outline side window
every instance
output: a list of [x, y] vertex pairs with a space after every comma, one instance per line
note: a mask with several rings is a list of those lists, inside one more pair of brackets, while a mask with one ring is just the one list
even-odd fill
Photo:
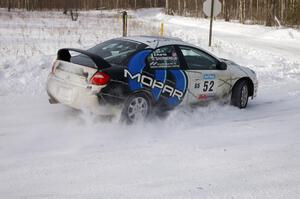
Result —
[[147, 57], [147, 61], [151, 69], [163, 69], [174, 68], [178, 68], [180, 67], [179, 60], [178, 56], [174, 47], [175, 46], [165, 46], [155, 50]]
[[217, 68], [218, 61], [214, 58], [202, 51], [194, 48], [182, 46], [179, 47], [185, 59], [187, 66], [190, 70], [216, 70]]

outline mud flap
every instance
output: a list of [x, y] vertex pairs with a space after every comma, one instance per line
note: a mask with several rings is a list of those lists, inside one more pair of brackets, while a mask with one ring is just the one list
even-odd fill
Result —
[[49, 101], [50, 104], [58, 104], [59, 102], [53, 98], [50, 98]]

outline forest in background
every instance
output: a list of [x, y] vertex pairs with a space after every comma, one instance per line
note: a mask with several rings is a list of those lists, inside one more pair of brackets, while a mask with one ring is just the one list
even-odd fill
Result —
[[[62, 0], [0, 0], [0, 7], [10, 10], [16, 8], [21, 9], [25, 9], [29, 11], [38, 10], [43, 10], [58, 9], [66, 11], [69, 10], [114, 9], [136, 9], [141, 8], [164, 7], [167, 14], [197, 17], [205, 17], [202, 8], [203, 2], [206, 0]], [[222, 12], [218, 17], [227, 21], [234, 20], [238, 20], [242, 23], [253, 23], [264, 24], [268, 26], [280, 25], [299, 27], [300, 25], [300, 0], [219, 0], [222, 4]]]

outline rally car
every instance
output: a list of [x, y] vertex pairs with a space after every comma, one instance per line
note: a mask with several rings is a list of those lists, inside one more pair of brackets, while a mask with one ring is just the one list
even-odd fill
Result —
[[203, 104], [212, 100], [227, 99], [233, 105], [243, 109], [247, 106], [249, 97], [254, 98], [257, 94], [258, 81], [254, 71], [228, 60], [219, 58], [203, 49], [176, 38], [144, 36], [135, 36], [112, 39], [99, 44], [87, 50], [68, 48], [58, 50], [57, 57], [47, 81], [47, 91], [50, 103], [61, 103], [76, 109], [82, 109], [86, 108], [94, 112], [98, 112], [102, 115], [114, 115], [118, 109], [123, 119], [130, 123], [143, 119], [155, 111], [165, 112], [173, 109], [178, 106]]

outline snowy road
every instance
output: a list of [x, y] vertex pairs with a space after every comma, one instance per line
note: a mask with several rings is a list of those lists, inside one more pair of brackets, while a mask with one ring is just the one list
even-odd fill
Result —
[[[272, 30], [261, 26], [242, 25], [217, 21], [214, 45], [210, 50], [223, 57], [228, 58], [252, 68], [258, 73], [260, 85], [258, 98], [250, 102], [248, 110], [239, 110], [230, 106], [222, 106], [214, 104], [191, 111], [177, 110], [164, 120], [130, 126], [126, 126], [115, 122], [109, 123], [87, 113], [80, 113], [59, 105], [49, 105], [44, 90], [45, 79], [50, 69], [52, 60], [57, 49], [66, 46], [82, 48], [118, 35], [120, 22], [116, 19], [104, 17], [96, 22], [91, 20], [98, 12], [89, 14], [83, 13], [78, 22], [72, 22], [60, 13], [53, 23], [52, 14], [34, 12], [21, 17], [16, 12], [9, 18], [4, 10], [0, 10], [0, 105], [0, 198], [173, 198], [236, 198], [287, 199], [298, 198], [300, 194], [300, 60], [299, 31], [291, 29]], [[197, 20], [178, 17], [170, 18], [154, 10], [145, 10], [131, 14], [144, 17], [139, 20], [132, 18], [130, 34], [141, 34], [147, 26], [146, 34], [154, 34], [159, 20], [165, 20], [168, 36], [179, 36], [185, 40], [206, 48], [207, 38], [206, 20]], [[294, 36], [287, 39], [281, 36], [290, 33]], [[93, 26], [93, 31], [87, 30]], [[107, 31], [102, 31], [105, 26]]]

